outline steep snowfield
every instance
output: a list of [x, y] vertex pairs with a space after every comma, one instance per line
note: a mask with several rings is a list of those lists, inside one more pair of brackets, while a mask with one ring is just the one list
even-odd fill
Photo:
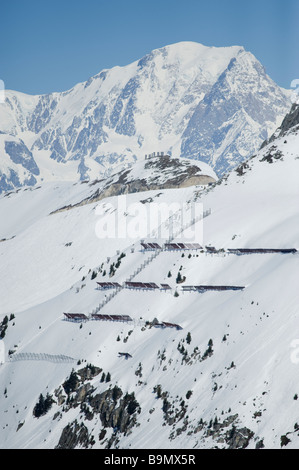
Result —
[[239, 46], [225, 47], [208, 47], [192, 42], [182, 42], [157, 49], [129, 65], [102, 71], [97, 75], [65, 92], [38, 96], [31, 96], [7, 90], [5, 103], [0, 104], [0, 191], [4, 192], [25, 185], [33, 186], [42, 181], [78, 180], [93, 179], [115, 171], [117, 166], [125, 167], [152, 151], [163, 151], [175, 157], [182, 157], [203, 161], [213, 167], [219, 177], [250, 156], [277, 127], [290, 106], [290, 93], [278, 87], [267, 75], [264, 69], [254, 56]]
[[[6, 360], [0, 367], [1, 419], [0, 448], [55, 448], [67, 423], [82, 422], [94, 440], [93, 448], [106, 448], [114, 430], [119, 441], [110, 441], [120, 448], [200, 448], [245, 446], [244, 441], [231, 440], [239, 433], [248, 437], [247, 448], [254, 448], [261, 440], [266, 448], [281, 448], [281, 442], [287, 442], [286, 448], [299, 448], [299, 439], [296, 424], [299, 404], [296, 396], [299, 392], [297, 351], [298, 329], [298, 254], [261, 254], [237, 255], [228, 253], [228, 248], [299, 248], [299, 190], [297, 176], [299, 168], [298, 133], [290, 132], [263, 148], [254, 158], [222, 180], [205, 189], [196, 187], [150, 191], [126, 195], [126, 212], [117, 197], [50, 214], [63, 206], [76, 203], [91, 194], [88, 184], [53, 183], [34, 189], [20, 190], [0, 198], [1, 239], [0, 246], [0, 321], [13, 313], [1, 344]], [[130, 214], [131, 205], [140, 201], [148, 210], [153, 202], [165, 203], [180, 202], [190, 207], [191, 201], [200, 203], [212, 213], [203, 220], [203, 245], [224, 249], [216, 255], [204, 251], [162, 252], [132, 280], [144, 282], [167, 283], [173, 288], [170, 292], [147, 292], [123, 288], [100, 310], [100, 314], [130, 315], [134, 321], [130, 323], [91, 321], [79, 324], [65, 321], [63, 312], [91, 314], [111, 291], [98, 290], [96, 282], [107, 281], [125, 282], [150, 254], [140, 251], [140, 241], [128, 238], [100, 239], [96, 236], [97, 223], [101, 218], [99, 207], [113, 220], [118, 216], [121, 224], [133, 223]], [[117, 384], [125, 394], [134, 392], [142, 412], [135, 414], [137, 423], [126, 434], [107, 425], [105, 437], [99, 436], [104, 427], [100, 414], [95, 412], [87, 419], [83, 406], [62, 408], [53, 392], [70, 376], [72, 368], [77, 370], [90, 363], [111, 374], [111, 383], [101, 382], [101, 373], [91, 380], [96, 395]], [[182, 285], [243, 285], [244, 291], [206, 292], [182, 292]], [[52, 395], [56, 402], [44, 416], [34, 418], [33, 409], [41, 393]], [[145, 323], [154, 319], [180, 325], [183, 329], [158, 328]], [[74, 359], [73, 363], [46, 360], [41, 354], [64, 355]], [[109, 278], [109, 269], [121, 253], [126, 253], [113, 277]], [[183, 284], [175, 283], [179, 270], [186, 279]], [[118, 357], [118, 352], [129, 352], [132, 358]], [[22, 360], [13, 360], [20, 353], [27, 353]], [[209, 341], [212, 351], [205, 356]], [[158, 398], [157, 385], [163, 394]], [[286, 434], [290, 442], [280, 439]], [[39, 354], [35, 359], [29, 353]]]

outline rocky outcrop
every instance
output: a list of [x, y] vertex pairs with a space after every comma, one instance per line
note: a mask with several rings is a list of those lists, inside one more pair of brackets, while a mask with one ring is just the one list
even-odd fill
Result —
[[264, 141], [261, 147], [262, 148], [263, 148], [267, 145], [275, 140], [280, 137], [283, 137], [286, 133], [292, 129], [294, 130], [294, 132], [298, 131], [299, 125], [299, 105], [296, 103], [294, 103], [291, 108], [289, 113], [287, 114], [283, 120], [281, 125], [269, 139]]
[[228, 449], [244, 449], [248, 447], [250, 441], [254, 435], [254, 433], [249, 429], [245, 427], [243, 428], [237, 429], [234, 425], [231, 430], [226, 433], [226, 436], [225, 440], [228, 445]]
[[[96, 202], [108, 197], [153, 190], [183, 188], [190, 187], [188, 186], [205, 185], [215, 182], [215, 179], [207, 175], [191, 176], [184, 177], [184, 174], [180, 177], [170, 179], [165, 182], [161, 184], [149, 183], [145, 180], [135, 180], [135, 181], [123, 184], [124, 183], [113, 183], [108, 187], [101, 192], [98, 193], [91, 198], [87, 199], [89, 203]], [[81, 202], [83, 203], [87, 201], [86, 200]]]
[[204, 164], [201, 165], [185, 159], [172, 158], [165, 154], [163, 157], [152, 158], [146, 161], [137, 163], [129, 169], [126, 169], [112, 176], [106, 180], [93, 181], [89, 186], [96, 187], [92, 195], [73, 205], [64, 206], [52, 213], [54, 213], [96, 202], [109, 197], [141, 192], [153, 190], [157, 190], [183, 188], [199, 185], [207, 185], [216, 182], [216, 176], [213, 171]]
[[86, 426], [82, 422], [79, 424], [76, 419], [75, 421], [67, 425], [63, 430], [57, 446], [55, 447], [58, 449], [74, 449], [78, 447], [88, 448], [88, 447], [92, 446], [94, 442], [94, 438], [90, 435]]
[[[203, 434], [203, 439], [211, 438], [215, 442], [215, 446], [224, 445], [226, 449], [243, 449], [247, 448], [250, 442], [254, 437], [254, 433], [249, 428], [240, 426], [238, 428], [238, 414], [228, 416], [223, 422], [218, 421], [216, 418], [208, 423], [204, 422], [201, 420], [193, 432], [195, 433], [202, 432]], [[263, 448], [262, 441], [260, 440], [256, 448]]]
[[[134, 393], [128, 393], [124, 394], [120, 387], [116, 386], [111, 386], [106, 390], [98, 392], [88, 381], [100, 373], [101, 369], [88, 366], [76, 373], [72, 372], [70, 378], [64, 382], [63, 387], [69, 391], [68, 396], [63, 399], [62, 388], [56, 391], [55, 395], [59, 399], [58, 403], [62, 405], [65, 412], [80, 407], [80, 413], [83, 414], [85, 423], [94, 419], [100, 423], [99, 434], [101, 439], [105, 436], [107, 427], [113, 429], [113, 434], [109, 441], [106, 442], [106, 447], [110, 448], [117, 439], [119, 433], [126, 435], [137, 423], [137, 416], [141, 411], [140, 404], [136, 401]], [[62, 431], [59, 441], [56, 448], [61, 449], [73, 449], [77, 447], [82, 447], [86, 448], [91, 447], [94, 443], [94, 437], [90, 434], [86, 425], [84, 422], [78, 423], [77, 419], [72, 422], [67, 424]]]
[[279, 136], [283, 136], [287, 131], [294, 127], [299, 125], [299, 105], [295, 103], [294, 103], [290, 111], [286, 116], [283, 121], [280, 127], [280, 132]]

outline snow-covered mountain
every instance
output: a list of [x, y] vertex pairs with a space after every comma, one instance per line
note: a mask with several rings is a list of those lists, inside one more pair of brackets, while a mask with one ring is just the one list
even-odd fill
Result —
[[[0, 245], [0, 384], [1, 448], [119, 448], [123, 449], [272, 448], [299, 448], [298, 405], [299, 383], [297, 374], [299, 343], [297, 326], [299, 295], [298, 289], [299, 189], [297, 178], [299, 167], [299, 133], [298, 106], [294, 106], [274, 138], [252, 157], [220, 180], [208, 186], [190, 186], [171, 189], [155, 189], [118, 196], [107, 197], [99, 202], [90, 197], [93, 193], [92, 183], [47, 183], [35, 188], [20, 189], [0, 197], [1, 240]], [[132, 208], [139, 202], [148, 212], [154, 202], [165, 204], [180, 203], [186, 216], [196, 202], [203, 204], [206, 218], [194, 221], [193, 227], [203, 223], [202, 249], [143, 251], [140, 238], [122, 237], [99, 238], [97, 226], [104, 218], [108, 225], [117, 218], [123, 229], [134, 221]], [[156, 283], [157, 289], [129, 288], [128, 282]], [[87, 316], [86, 321], [69, 321], [65, 313], [79, 313]], [[186, 289], [187, 286], [227, 286], [228, 290]], [[173, 241], [186, 242], [184, 225], [179, 237], [179, 230]], [[116, 282], [120, 287], [100, 288], [98, 283]], [[144, 241], [158, 241], [163, 248], [163, 240], [143, 237]], [[249, 254], [238, 251], [245, 248], [258, 250]], [[122, 197], [126, 197], [126, 207], [118, 203]], [[106, 315], [97, 320], [91, 314]], [[166, 283], [171, 289], [161, 288]]]
[[[210, 185], [218, 180], [217, 176], [213, 170], [206, 164], [202, 162], [193, 162], [187, 159], [177, 158], [173, 158], [167, 155], [161, 156], [151, 156], [137, 162], [107, 178], [92, 181], [89, 185], [90, 189], [83, 200], [78, 201], [73, 205], [66, 207], [68, 208], [86, 204], [92, 202], [99, 201], [107, 197], [147, 191], [157, 189], [162, 189], [185, 188], [191, 186], [203, 186]], [[60, 210], [66, 208], [62, 207]]]
[[269, 137], [280, 124], [290, 105], [290, 94], [276, 85], [267, 75], [263, 67], [251, 53], [238, 46], [224, 48], [208, 47], [192, 42], [182, 42], [155, 50], [130, 65], [104, 70], [97, 75], [65, 92], [38, 96], [32, 96], [7, 90], [5, 103], [0, 103], [0, 193], [23, 185], [32, 186], [43, 181], [74, 181], [99, 178], [115, 171], [116, 167], [124, 167], [155, 151], [162, 151], [176, 157], [181, 157], [204, 161], [212, 167], [219, 177], [257, 151], [262, 142]]

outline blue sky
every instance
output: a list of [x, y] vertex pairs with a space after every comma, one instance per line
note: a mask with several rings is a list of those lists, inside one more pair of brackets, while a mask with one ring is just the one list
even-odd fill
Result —
[[154, 49], [181, 41], [194, 41], [209, 46], [222, 46], [241, 45], [254, 54], [265, 67], [267, 72], [273, 80], [281, 86], [289, 88], [292, 80], [299, 77], [299, 0], [156, 0], [59, 0], [9, 0], [1, 5], [0, 52], [0, 78], [4, 81], [6, 88], [33, 94], [47, 93], [68, 90], [77, 83], [85, 80], [104, 69], [133, 62]]

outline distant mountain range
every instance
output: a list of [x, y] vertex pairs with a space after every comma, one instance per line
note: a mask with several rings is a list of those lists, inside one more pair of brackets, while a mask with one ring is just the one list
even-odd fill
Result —
[[253, 154], [281, 123], [291, 104], [290, 93], [276, 85], [266, 73], [264, 68], [251, 53], [238, 46], [222, 48], [208, 47], [192, 42], [182, 42], [155, 50], [130, 65], [104, 70], [97, 75], [65, 92], [33, 96], [7, 90], [5, 103], [0, 104], [0, 193], [25, 185], [33, 186], [42, 181], [69, 181], [90, 180], [111, 175], [154, 151], [163, 151], [176, 158], [181, 157], [205, 162], [221, 177]]

